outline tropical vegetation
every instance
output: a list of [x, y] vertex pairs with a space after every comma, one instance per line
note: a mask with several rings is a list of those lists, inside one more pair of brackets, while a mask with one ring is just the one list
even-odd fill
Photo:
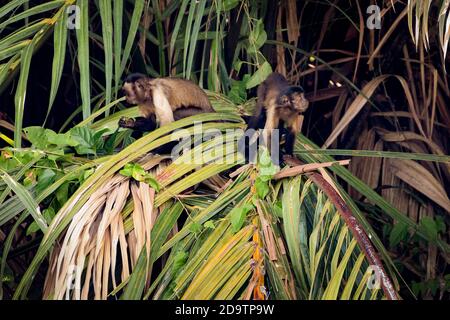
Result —
[[[0, 3], [0, 299], [448, 299], [450, 286], [449, 254], [450, 100], [447, 50], [450, 37], [450, 2], [438, 0], [406, 1], [279, 0], [114, 0], [13, 0]], [[274, 70], [305, 89], [310, 105], [295, 145], [295, 158], [288, 158], [280, 169], [272, 163], [267, 150], [262, 149], [257, 164], [243, 164], [236, 149], [227, 149], [225, 142], [236, 145], [246, 117], [254, 111], [256, 87]], [[117, 128], [119, 118], [139, 116], [137, 107], [126, 108], [120, 89], [125, 76], [134, 71], [155, 77], [174, 76], [190, 79], [205, 89], [216, 112], [183, 119], [139, 137], [131, 131]], [[151, 151], [173, 139], [192, 138], [196, 145], [173, 162], [168, 155], [155, 155]], [[204, 139], [203, 133], [212, 129], [231, 133]], [[206, 160], [200, 165], [185, 160], [198, 153]], [[225, 164], [212, 148], [237, 161]], [[192, 123], [202, 121], [202, 132], [196, 131]]]

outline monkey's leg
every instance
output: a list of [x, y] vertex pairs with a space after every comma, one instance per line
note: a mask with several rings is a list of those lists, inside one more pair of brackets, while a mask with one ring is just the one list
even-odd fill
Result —
[[293, 154], [296, 137], [301, 131], [302, 124], [304, 119], [303, 115], [297, 115], [295, 119], [291, 122], [291, 124], [288, 129], [290, 130], [286, 136], [286, 140], [285, 145], [286, 154], [292, 156]]
[[242, 155], [244, 156], [246, 164], [251, 163], [255, 163], [258, 149], [258, 132], [251, 129], [249, 130], [246, 130], [243, 135], [239, 138], [238, 143], [238, 152]]
[[171, 154], [173, 149], [177, 144], [179, 142], [175, 141], [171, 141], [159, 147], [158, 147], [151, 151], [152, 153], [156, 154], [165, 155], [169, 155]]
[[149, 118], [145, 118], [141, 117], [143, 118], [136, 118], [135, 123], [134, 129], [136, 130], [143, 131], [151, 131], [155, 130], [157, 126], [156, 123], [156, 119], [153, 117]]
[[257, 104], [256, 109], [254, 113], [250, 118], [248, 122], [248, 128], [255, 129], [259, 129], [263, 128], [266, 120], [266, 111], [262, 104], [258, 100]]
[[256, 159], [258, 147], [258, 140], [252, 141], [255, 134], [254, 130], [256, 130], [264, 128], [266, 121], [266, 109], [264, 106], [264, 100], [266, 93], [266, 86], [264, 82], [258, 87], [257, 94], [258, 97], [255, 110], [252, 116], [245, 120], [247, 124], [247, 129], [243, 137], [239, 140], [238, 145], [238, 151], [244, 155], [246, 163], [254, 163]]
[[286, 135], [285, 146], [285, 154], [288, 155], [292, 156], [293, 154], [295, 141], [296, 139], [296, 133], [289, 130], [288, 134]]
[[250, 117], [243, 117], [248, 124], [243, 136], [239, 139], [238, 144], [238, 151], [243, 155], [245, 159], [245, 163], [255, 163], [258, 146], [258, 140], [256, 134], [256, 130], [264, 128], [266, 120], [266, 113], [264, 108], [260, 108], [260, 114], [255, 114]]
[[175, 121], [179, 120], [180, 119], [195, 115], [197, 114], [204, 113], [202, 109], [201, 108], [193, 107], [183, 107], [173, 111], [173, 117]]
[[[196, 114], [203, 113], [201, 109], [196, 107], [190, 107], [186, 108], [181, 108], [174, 111], [173, 114], [174, 121], [191, 116]], [[178, 143], [178, 141], [173, 141], [159, 147], [152, 151], [153, 153], [162, 154], [171, 154], [173, 149]]]
[[245, 122], [247, 125], [248, 125], [252, 118], [251, 116], [243, 115], [241, 115], [241, 117]]

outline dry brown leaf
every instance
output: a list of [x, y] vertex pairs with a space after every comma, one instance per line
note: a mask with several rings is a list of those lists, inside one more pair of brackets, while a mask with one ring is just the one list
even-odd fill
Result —
[[289, 43], [292, 43], [296, 45], [298, 39], [300, 35], [300, 27], [298, 18], [297, 13], [297, 1], [295, 0], [287, 0], [286, 7], [286, 19], [287, 25], [288, 39]]
[[366, 104], [376, 89], [383, 81], [390, 76], [384, 75], [385, 76], [380, 76], [372, 80], [363, 87], [362, 93], [358, 95], [349, 107], [344, 115], [334, 129], [324, 144], [322, 148], [328, 148], [336, 139], [339, 135], [357, 115]]
[[410, 160], [389, 159], [388, 164], [393, 174], [406, 183], [438, 204], [450, 213], [450, 201], [442, 185], [434, 177], [430, 172], [417, 162]]
[[368, 61], [368, 65], [372, 65], [373, 64], [373, 60], [377, 57], [379, 53], [390, 37], [394, 32], [398, 30], [398, 26], [402, 19], [406, 16], [408, 12], [407, 8], [405, 8], [396, 19], [392, 24], [388, 31], [384, 33], [383, 37], [379, 43], [375, 50], [373, 50], [370, 57]]
[[[369, 98], [371, 97], [378, 86], [384, 81], [391, 76], [389, 75], [384, 75], [373, 79], [368, 83], [364, 87], [359, 95], [355, 99], [350, 106], [338, 124], [328, 138], [324, 144], [322, 148], [328, 148], [336, 139], [339, 135], [357, 115], [367, 103]], [[417, 126], [423, 137], [426, 137], [425, 133], [423, 129], [415, 108], [413, 98], [410, 90], [405, 79], [400, 76], [393, 75], [392, 77], [396, 78], [400, 83], [404, 91], [406, 100], [407, 100], [410, 111]]]

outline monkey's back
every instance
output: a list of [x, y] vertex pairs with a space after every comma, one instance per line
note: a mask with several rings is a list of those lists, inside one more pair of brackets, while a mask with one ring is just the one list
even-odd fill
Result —
[[265, 91], [264, 94], [264, 98], [268, 100], [275, 99], [285, 88], [289, 86], [289, 83], [285, 77], [279, 73], [274, 72], [269, 75], [263, 83], [262, 89], [263, 87]]
[[152, 85], [161, 86], [167, 97], [171, 106], [174, 111], [181, 108], [198, 108], [205, 112], [215, 112], [211, 105], [206, 93], [196, 84], [189, 80], [177, 78], [158, 78], [152, 80]]

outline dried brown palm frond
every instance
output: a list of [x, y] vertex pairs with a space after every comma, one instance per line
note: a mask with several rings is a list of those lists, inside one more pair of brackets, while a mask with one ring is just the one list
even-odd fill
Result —
[[408, 0], [408, 25], [411, 36], [416, 46], [423, 45], [426, 49], [430, 49], [429, 23], [430, 19], [429, 18], [431, 10], [435, 7], [438, 11], [439, 37], [439, 42], [445, 59], [448, 47], [450, 34], [450, 18], [448, 14], [450, 9], [450, 1], [446, 0], [439, 3], [437, 1], [427, 0], [418, 1], [414, 0]]
[[[65, 234], [53, 252], [47, 276], [44, 293], [44, 298], [63, 299], [87, 299], [92, 296], [96, 299], [106, 299], [111, 288], [115, 289], [117, 285], [127, 280], [134, 268], [142, 248], [146, 246], [146, 252], [150, 255], [150, 233], [160, 209], [154, 209], [154, 199], [155, 191], [145, 183], [129, 181], [131, 178], [116, 174], [100, 188], [93, 193], [89, 199], [74, 216]], [[143, 168], [157, 174], [165, 167], [164, 157], [157, 157], [147, 156], [139, 161]], [[128, 203], [132, 203], [131, 221], [134, 227], [132, 231], [127, 232], [124, 226], [126, 217], [125, 209]], [[120, 270], [115, 270], [120, 257]], [[117, 272], [120, 272], [120, 278], [116, 279]], [[84, 271], [81, 266], [88, 265]]]

